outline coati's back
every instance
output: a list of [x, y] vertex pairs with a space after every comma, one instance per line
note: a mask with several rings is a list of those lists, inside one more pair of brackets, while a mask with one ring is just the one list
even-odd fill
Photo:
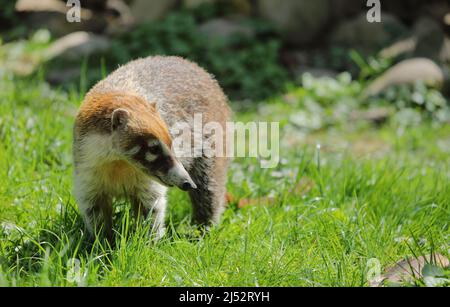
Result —
[[215, 121], [223, 125], [228, 120], [230, 113], [226, 98], [214, 77], [201, 68], [196, 64], [182, 58], [173, 56], [168, 57], [152, 56], [146, 58], [135, 60], [119, 68], [97, 84], [89, 91], [88, 95], [92, 95], [109, 92], [130, 92], [143, 97], [150, 103], [156, 103], [156, 108], [165, 122], [170, 127], [175, 123], [181, 120], [189, 122], [195, 113], [202, 113], [204, 122]]

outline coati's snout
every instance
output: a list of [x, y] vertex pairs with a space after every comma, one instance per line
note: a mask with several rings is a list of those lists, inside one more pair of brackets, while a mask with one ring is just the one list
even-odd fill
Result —
[[161, 181], [174, 185], [181, 189], [185, 191], [186, 191], [198, 188], [197, 187], [188, 173], [180, 162], [175, 159], [174, 160], [175, 162], [173, 167], [170, 169], [166, 175], [161, 177]]
[[184, 167], [178, 160], [170, 148], [171, 144], [171, 140], [164, 123], [160, 121], [158, 114], [154, 114], [153, 118], [147, 117], [154, 121], [150, 123], [139, 122], [133, 119], [133, 115], [129, 110], [122, 108], [118, 108], [113, 111], [111, 116], [113, 140], [116, 152], [131, 164], [155, 180], [166, 186], [170, 187], [175, 186], [185, 191], [194, 189], [197, 187]]

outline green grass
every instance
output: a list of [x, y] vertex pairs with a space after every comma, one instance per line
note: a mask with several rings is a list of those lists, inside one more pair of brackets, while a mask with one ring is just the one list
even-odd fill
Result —
[[[450, 191], [450, 125], [434, 125], [429, 121], [403, 130], [389, 123], [377, 129], [370, 125], [338, 126], [320, 130], [301, 138], [288, 129], [286, 103], [273, 102], [273, 108], [285, 111], [262, 116], [258, 111], [235, 114], [238, 120], [257, 120], [276, 119], [282, 122], [282, 139], [294, 142], [281, 148], [282, 162], [277, 169], [260, 169], [256, 159], [235, 159], [229, 173], [228, 190], [238, 199], [271, 195], [276, 200], [269, 205], [257, 204], [240, 209], [235, 202], [228, 207], [220, 224], [203, 237], [198, 236], [190, 222], [191, 209], [188, 199], [183, 192], [176, 190], [169, 192], [168, 235], [158, 243], [150, 243], [145, 236], [145, 229], [133, 227], [126, 202], [118, 204], [115, 217], [116, 245], [113, 249], [103, 240], [90, 241], [86, 238], [71, 190], [72, 183], [71, 140], [73, 119], [82, 95], [75, 91], [69, 93], [48, 88], [39, 78], [16, 80], [3, 76], [0, 86], [0, 285], [57, 286], [81, 285], [136, 286], [367, 286], [368, 259], [377, 258], [383, 268], [409, 256], [439, 252], [448, 256], [449, 251]], [[320, 153], [315, 147], [320, 142]]]

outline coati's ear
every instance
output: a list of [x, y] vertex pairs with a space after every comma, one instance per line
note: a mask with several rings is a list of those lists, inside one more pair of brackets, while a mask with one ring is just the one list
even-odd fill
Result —
[[149, 102], [150, 107], [154, 112], [156, 109], [156, 102]]
[[111, 123], [112, 123], [111, 127], [113, 131], [118, 129], [121, 128], [125, 128], [129, 120], [130, 114], [128, 110], [120, 108], [113, 110], [111, 117]]

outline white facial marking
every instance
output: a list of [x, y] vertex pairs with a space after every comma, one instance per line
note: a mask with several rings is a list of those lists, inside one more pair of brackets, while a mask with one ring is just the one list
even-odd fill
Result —
[[148, 151], [145, 155], [145, 159], [150, 162], [154, 161], [157, 157], [157, 155], [155, 155], [149, 152]]
[[141, 146], [138, 145], [132, 148], [127, 152], [129, 155], [133, 155], [137, 153], [141, 150]]

